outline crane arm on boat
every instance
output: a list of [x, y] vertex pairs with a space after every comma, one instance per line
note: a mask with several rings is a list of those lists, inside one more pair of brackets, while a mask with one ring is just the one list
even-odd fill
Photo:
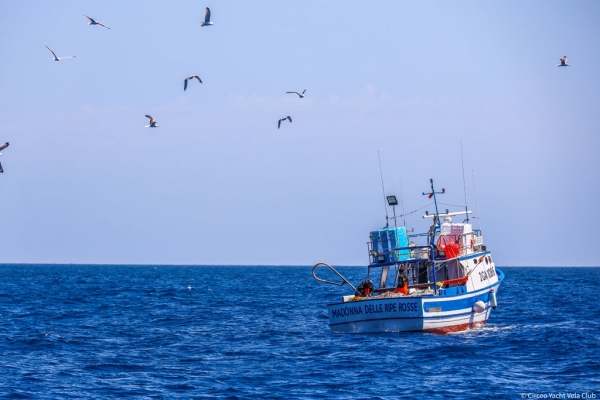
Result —
[[[329, 264], [324, 262], [319, 262], [313, 266], [312, 273], [314, 279], [320, 282], [331, 284], [339, 286], [344, 286], [342, 285], [347, 284], [354, 289], [355, 293], [358, 289], [352, 285], [349, 281]], [[317, 277], [316, 273], [316, 269], [320, 266], [324, 266], [327, 267], [342, 279], [342, 282], [340, 283], [327, 280]]]

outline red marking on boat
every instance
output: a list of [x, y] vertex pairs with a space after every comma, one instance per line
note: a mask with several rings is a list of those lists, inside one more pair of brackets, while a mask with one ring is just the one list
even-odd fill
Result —
[[447, 285], [455, 283], [465, 283], [468, 281], [469, 277], [467, 275], [466, 277], [453, 279], [449, 280], [442, 281], [443, 285]]

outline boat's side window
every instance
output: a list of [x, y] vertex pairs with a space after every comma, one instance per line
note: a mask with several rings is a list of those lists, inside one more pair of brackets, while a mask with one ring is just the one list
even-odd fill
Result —
[[489, 264], [489, 261], [487, 257], [485, 259], [486, 264]]

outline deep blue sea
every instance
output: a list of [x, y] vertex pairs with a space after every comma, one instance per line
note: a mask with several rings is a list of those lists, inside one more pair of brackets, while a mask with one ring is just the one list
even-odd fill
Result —
[[[566, 398], [570, 394], [600, 399], [600, 268], [501, 268], [507, 274], [498, 294], [499, 305], [485, 327], [454, 334], [395, 333], [342, 335], [329, 332], [326, 304], [339, 299], [349, 289], [315, 282], [310, 267], [206, 266], [12, 265], [0, 265], [0, 396], [4, 398], [35, 399], [79, 398], [243, 398], [313, 399], [478, 398]], [[347, 267], [338, 269], [354, 283], [364, 280], [367, 268]]]

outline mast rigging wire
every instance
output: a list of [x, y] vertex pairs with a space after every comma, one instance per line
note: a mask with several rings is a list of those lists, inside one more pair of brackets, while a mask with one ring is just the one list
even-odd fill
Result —
[[411, 212], [399, 215], [398, 217], [403, 217], [412, 214], [425, 208], [435, 203], [432, 202], [416, 210], [412, 211]]

